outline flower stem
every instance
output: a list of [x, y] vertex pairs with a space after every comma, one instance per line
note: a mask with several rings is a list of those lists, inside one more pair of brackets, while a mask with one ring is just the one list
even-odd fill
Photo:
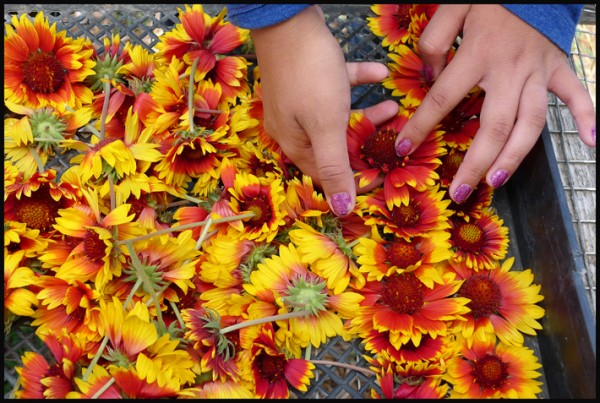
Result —
[[96, 353], [82, 378], [84, 382], [88, 379], [92, 372], [93, 367], [96, 365], [102, 355], [105, 348], [108, 343], [109, 339], [109, 337], [107, 333], [101, 343], [101, 344], [98, 349], [97, 353]]
[[176, 305], [173, 301], [169, 301], [170, 303], [171, 308], [172, 308], [175, 315], [180, 325], [182, 330], [186, 327], [184, 322]]
[[376, 376], [376, 373], [371, 370], [350, 364], [340, 362], [325, 360], [310, 360], [311, 363], [318, 365], [322, 365], [335, 366], [350, 369], [355, 371], [360, 372], [368, 376]]
[[186, 205], [190, 203], [190, 201], [186, 200], [180, 200], [178, 201], [177, 201], [165, 204], [160, 204], [155, 206], [155, 210], [164, 209], [181, 206], [182, 205]]
[[34, 159], [37, 165], [38, 169], [38, 171], [40, 174], [44, 172], [44, 165], [39, 154], [38, 149], [36, 149], [30, 148], [30, 152]]
[[196, 243], [196, 248], [198, 251], [204, 241], [207, 237], [208, 230], [212, 224], [214, 222], [213, 221], [212, 217], [209, 217], [207, 221], [206, 219], [206, 224], [203, 228], [201, 233]]
[[133, 297], [137, 291], [137, 290], [142, 283], [142, 279], [140, 278], [138, 278], [132, 289], [126, 299], [123, 305], [123, 309], [127, 309], [127, 307], [133, 298]]
[[110, 83], [108, 80], [108, 76], [104, 75], [107, 80], [104, 84], [104, 91], [105, 95], [102, 112], [101, 116], [100, 127], [100, 137], [99, 135], [100, 140], [104, 139], [105, 135], [105, 128], [108, 111], [110, 94]]
[[274, 315], [262, 318], [260, 318], [239, 323], [226, 327], [220, 330], [220, 334], [225, 334], [232, 331], [251, 326], [280, 320], [284, 320], [289, 319], [296, 317], [301, 317], [310, 315], [310, 311], [295, 311], [282, 314]]
[[[146, 235], [125, 240], [117, 241], [116, 242], [117, 245], [121, 245], [130, 242], [135, 242], [153, 237], [159, 235], [178, 231], [182, 231], [204, 225], [210, 220], [206, 220], [195, 223], [190, 223], [175, 227], [166, 228]], [[222, 223], [226, 222], [239, 220], [253, 217], [255, 213], [246, 213], [241, 215], [225, 217], [213, 220], [213, 224]]]
[[[91, 133], [95, 135], [99, 138], [101, 138], [101, 134], [96, 128], [89, 124], [87, 124], [83, 127], [86, 127]], [[72, 113], [76, 112], [75, 111], [71, 106], [67, 105], [65, 105], [65, 109]]]
[[193, 122], [195, 112], [194, 107], [194, 78], [197, 67], [199, 61], [198, 57], [194, 59], [191, 69], [189, 78], [188, 97], [188, 102], [189, 124], [189, 131], [193, 133], [194, 131], [194, 120]]
[[361, 238], [364, 238], [369, 236], [371, 234], [367, 233], [359, 237], [350, 243], [347, 244], [347, 248], [348, 247], [351, 249], [356, 245], [358, 244]]
[[144, 286], [145, 291], [150, 295], [156, 308], [157, 320], [160, 325], [164, 327], [165, 326], [164, 322], [162, 318], [162, 314], [159, 300], [153, 285], [151, 281], [146, 274], [142, 267], [142, 265], [134, 249], [133, 248], [132, 243], [129, 239], [126, 243], [133, 264], [139, 279], [140, 277]]
[[115, 380], [112, 376], [97, 392], [92, 395], [91, 399], [98, 399], [115, 381]]
[[110, 195], [110, 199], [111, 211], [115, 209], [116, 207], [116, 197], [114, 183], [112, 176], [109, 173], [108, 177], [109, 191]]

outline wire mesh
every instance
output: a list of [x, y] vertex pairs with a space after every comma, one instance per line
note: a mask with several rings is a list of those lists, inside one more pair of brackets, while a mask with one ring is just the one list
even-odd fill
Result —
[[[119, 33], [123, 42], [130, 41], [152, 50], [159, 41], [159, 37], [178, 23], [178, 8], [184, 9], [184, 4], [149, 4], [145, 5], [109, 4], [5, 4], [4, 11], [5, 25], [14, 15], [29, 14], [32, 18], [39, 11], [44, 11], [51, 24], [56, 22], [57, 30], [66, 30], [72, 37], [88, 37], [102, 54], [103, 38]], [[573, 223], [585, 262], [585, 272], [581, 273], [594, 314], [596, 299], [596, 213], [596, 149], [582, 145], [572, 117], [564, 104], [550, 93], [548, 108], [548, 125], [559, 165]], [[366, 16], [373, 16], [368, 5], [322, 5], [329, 26], [344, 50], [348, 61], [368, 60], [386, 62], [387, 55], [378, 38], [372, 34], [367, 25]], [[369, 398], [371, 389], [378, 390], [378, 386], [368, 377], [357, 371], [321, 365], [315, 370], [315, 378], [306, 394], [297, 392], [296, 397], [325, 398]], [[570, 59], [571, 65], [592, 95], [595, 106], [596, 73], [595, 69], [596, 57], [595, 38], [596, 32], [595, 5], [587, 5], [577, 29]], [[8, 397], [17, 380], [15, 366], [20, 364], [23, 351], [41, 351], [43, 345], [32, 331], [27, 320], [19, 320], [13, 324], [15, 330], [4, 341], [4, 396]], [[347, 342], [337, 336], [321, 349], [314, 351], [314, 359], [349, 363], [367, 368], [359, 341]], [[380, 101], [387, 93], [379, 84], [354, 87], [352, 94], [353, 107], [363, 107]], [[218, 14], [225, 5], [209, 4], [204, 6], [205, 11], [212, 15]]]

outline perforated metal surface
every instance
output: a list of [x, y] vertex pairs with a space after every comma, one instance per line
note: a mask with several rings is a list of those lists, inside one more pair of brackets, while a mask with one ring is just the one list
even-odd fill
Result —
[[[560, 169], [573, 223], [585, 262], [585, 272], [580, 273], [585, 282], [591, 307], [596, 313], [596, 150], [588, 148], [580, 140], [572, 118], [566, 106], [555, 97], [549, 96], [548, 125]], [[85, 36], [92, 40], [101, 53], [103, 38], [119, 32], [123, 41], [131, 41], [152, 49], [158, 43], [160, 35], [179, 22], [177, 8], [184, 8], [183, 4], [151, 4], [147, 5], [101, 4], [88, 5], [76, 4], [30, 4], [26, 5], [6, 4], [4, 8], [5, 23], [10, 23], [11, 16], [25, 13], [34, 16], [37, 11], [43, 10], [51, 23], [57, 22], [57, 30], [67, 30], [71, 36]], [[347, 60], [351, 61], [360, 60], [387, 61], [387, 54], [380, 44], [380, 40], [371, 33], [366, 24], [366, 16], [371, 15], [369, 5], [323, 5], [329, 26], [346, 52]], [[367, 398], [371, 388], [377, 388], [366, 375], [348, 369], [319, 365], [308, 393], [296, 396], [315, 398]], [[596, 59], [595, 38], [596, 32], [595, 5], [587, 6], [577, 30], [571, 61], [573, 67], [587, 87], [595, 100], [595, 63]], [[15, 333], [4, 340], [5, 354], [5, 397], [9, 395], [8, 390], [16, 384], [14, 365], [20, 365], [20, 358], [23, 351], [37, 351], [42, 346], [31, 331], [15, 329]], [[315, 359], [352, 363], [358, 366], [367, 367], [358, 342], [346, 343], [340, 338], [335, 338], [323, 348], [313, 352]], [[387, 95], [381, 85], [360, 86], [353, 89], [353, 106], [362, 106], [375, 103]], [[223, 9], [223, 5], [209, 4], [203, 6], [206, 12], [215, 15]]]

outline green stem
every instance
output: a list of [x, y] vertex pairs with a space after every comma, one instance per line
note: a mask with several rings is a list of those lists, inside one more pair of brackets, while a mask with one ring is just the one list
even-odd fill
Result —
[[183, 205], [186, 205], [190, 203], [188, 200], [181, 200], [177, 201], [165, 204], [160, 204], [155, 206], [155, 210], [161, 209], [165, 209], [169, 208], [176, 207]]
[[206, 224], [203, 228], [201, 233], [196, 243], [196, 248], [198, 251], [200, 247], [204, 241], [207, 237], [208, 230], [212, 224], [213, 220], [210, 216], [209, 218], [206, 223]]
[[102, 341], [100, 346], [97, 352], [93, 358], [90, 364], [86, 370], [85, 375], [84, 373], [82, 379], [84, 382], [88, 379], [92, 372], [93, 367], [96, 365], [103, 353], [104, 349], [105, 349], [107, 344], [108, 344], [109, 338], [108, 334], [107, 333]]
[[[126, 240], [116, 241], [116, 245], [120, 245], [124, 244], [128, 242], [135, 242], [151, 238], [151, 237], [178, 231], [182, 231], [204, 225], [210, 220], [200, 221], [201, 222], [185, 224], [180, 226], [167, 228], [142, 236]], [[240, 215], [220, 218], [213, 221], [213, 224], [221, 223], [249, 218], [253, 217], [255, 213], [248, 213]]]
[[132, 289], [126, 299], [123, 305], [123, 308], [126, 309], [129, 304], [133, 298], [133, 297], [142, 283], [142, 279], [138, 278]]
[[347, 246], [351, 249], [356, 245], [358, 244], [360, 239], [366, 237], [367, 237], [371, 234], [367, 233], [356, 239], [352, 242], [347, 244]]
[[[102, 354], [109, 340], [108, 334], [106, 335], [102, 341], [101, 345], [98, 350], [92, 361], [86, 371], [82, 379], [86, 381], [90, 374], [92, 369], [96, 365]], [[132, 289], [126, 299], [123, 305], [123, 310], [125, 311], [127, 306], [128, 306], [140, 285], [142, 284], [142, 279], [138, 278]]]
[[92, 399], [98, 399], [115, 381], [115, 379], [111, 377], [95, 394], [90, 398]]
[[36, 137], [35, 140], [37, 142], [57, 143], [59, 143], [62, 141], [64, 141], [64, 139], [45, 138], [43, 137]]
[[222, 114], [223, 112], [222, 110], [204, 109], [200, 108], [196, 108], [195, 111], [198, 112], [204, 113], [217, 114]]
[[16, 397], [16, 393], [20, 385], [21, 381], [21, 377], [19, 376], [16, 381], [15, 384], [11, 390], [9, 395], [9, 399], [15, 399]]
[[188, 102], [189, 124], [189, 130], [192, 134], [194, 131], [194, 122], [193, 120], [195, 112], [194, 107], [194, 78], [197, 67], [199, 61], [199, 57], [195, 58], [191, 68], [189, 80], [188, 95]]
[[312, 363], [318, 365], [322, 365], [335, 366], [350, 369], [359, 372], [363, 373], [364, 375], [376, 377], [376, 373], [371, 370], [353, 365], [345, 363], [326, 360], [308, 360]]
[[247, 327], [279, 320], [283, 320], [290, 319], [295, 317], [299, 317], [308, 316], [310, 313], [310, 311], [296, 311], [283, 314], [274, 315], [262, 318], [260, 318], [239, 323], [226, 327], [220, 330], [220, 334], [225, 334], [230, 332], [236, 330]]
[[202, 200], [195, 198], [186, 194], [183, 194], [178, 197], [180, 197], [191, 202], [196, 203], [194, 204], [199, 204], [203, 202]]
[[[96, 128], [89, 124], [87, 124], [83, 127], [86, 127], [88, 130], [99, 138], [101, 138], [101, 134]], [[75, 111], [71, 106], [67, 105], [65, 105], [65, 109], [72, 113], [76, 112]]]
[[162, 318], [162, 314], [159, 300], [153, 285], [151, 281], [146, 274], [142, 267], [142, 265], [134, 249], [130, 240], [127, 240], [126, 244], [132, 260], [132, 264], [134, 267], [139, 278], [141, 278], [144, 286], [145, 291], [151, 296], [157, 312], [157, 320], [160, 325], [164, 327], [165, 325]]
[[115, 193], [114, 182], [112, 177], [109, 173], [108, 177], [109, 189], [110, 197], [111, 211], [115, 209], [116, 207], [116, 195]]
[[44, 165], [39, 154], [38, 149], [36, 149], [30, 148], [30, 152], [34, 159], [36, 163], [38, 168], [38, 171], [41, 175], [44, 171]]
[[169, 301], [171, 307], [179, 323], [182, 330], [185, 329], [185, 324], [176, 305], [173, 301]]
[[104, 90], [105, 96], [102, 111], [100, 125], [101, 123], [100, 132], [100, 137], [99, 135], [100, 140], [104, 139], [105, 135], [105, 128], [108, 111], [110, 94], [110, 83], [108, 80], [108, 76], [104, 75], [107, 80], [104, 84]]

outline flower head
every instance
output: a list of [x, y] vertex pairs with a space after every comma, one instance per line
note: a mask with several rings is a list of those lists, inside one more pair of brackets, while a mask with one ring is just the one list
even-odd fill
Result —
[[4, 44], [5, 56], [4, 61], [6, 100], [33, 108], [48, 106], [63, 110], [66, 104], [75, 110], [92, 101], [92, 92], [84, 83], [85, 78], [94, 74], [93, 68], [95, 63], [92, 59], [93, 46], [89, 39], [82, 38], [74, 39], [67, 36], [66, 31], [56, 32], [56, 24], [50, 25], [43, 12], [37, 12], [33, 24], [26, 13], [19, 17], [13, 16], [10, 24], [5, 24], [6, 34]]

